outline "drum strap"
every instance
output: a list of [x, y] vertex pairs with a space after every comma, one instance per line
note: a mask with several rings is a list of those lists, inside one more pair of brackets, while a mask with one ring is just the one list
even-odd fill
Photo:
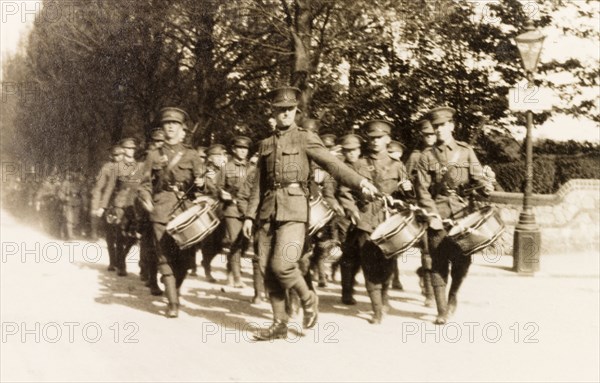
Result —
[[176, 153], [176, 154], [171, 160], [167, 166], [166, 169], [167, 172], [171, 171], [177, 164], [181, 159], [183, 155], [183, 153], [184, 152], [180, 151]]
[[445, 171], [442, 176], [442, 180], [444, 188], [454, 189], [454, 186], [452, 182], [451, 177], [449, 177], [448, 164], [455, 164], [458, 159], [459, 155], [458, 150], [455, 150], [451, 159], [448, 162], [444, 162], [440, 157], [435, 146], [432, 151], [438, 163]]

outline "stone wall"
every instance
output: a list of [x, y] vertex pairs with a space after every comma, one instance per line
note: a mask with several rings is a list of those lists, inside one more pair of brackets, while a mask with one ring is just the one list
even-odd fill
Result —
[[[567, 182], [557, 193], [550, 195], [533, 194], [531, 202], [537, 222], [541, 229], [541, 255], [548, 254], [568, 254], [578, 252], [600, 252], [600, 180], [577, 179]], [[483, 251], [506, 254], [512, 254], [514, 228], [518, 221], [523, 202], [523, 193], [494, 192], [490, 199], [499, 209], [506, 226], [505, 232], [496, 245]]]

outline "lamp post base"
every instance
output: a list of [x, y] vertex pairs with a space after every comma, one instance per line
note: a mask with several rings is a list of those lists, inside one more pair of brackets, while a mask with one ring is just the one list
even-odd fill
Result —
[[541, 236], [541, 231], [535, 220], [535, 215], [531, 212], [521, 212], [519, 220], [514, 232], [513, 255], [513, 271], [525, 275], [531, 275], [540, 270]]

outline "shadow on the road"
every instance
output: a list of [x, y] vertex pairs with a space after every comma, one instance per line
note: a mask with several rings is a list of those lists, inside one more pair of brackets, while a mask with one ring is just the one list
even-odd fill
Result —
[[[182, 290], [180, 311], [190, 316], [201, 318], [223, 328], [253, 332], [259, 327], [264, 327], [272, 320], [270, 304], [252, 305], [249, 298], [242, 289], [234, 289], [221, 284], [208, 284], [202, 278], [194, 279], [185, 281]], [[97, 270], [100, 287], [99, 296], [94, 300], [101, 304], [118, 304], [156, 315], [165, 316], [166, 300], [163, 296], [152, 296], [136, 274], [131, 273], [126, 277], [118, 277], [116, 273], [107, 271], [106, 265], [79, 261], [75, 266]], [[318, 289], [320, 312], [352, 317], [365, 322], [371, 317], [371, 305], [363, 286], [359, 285], [355, 294], [358, 299], [357, 305], [347, 306], [340, 302], [340, 284], [332, 282], [328, 287]], [[430, 314], [393, 307], [395, 301], [422, 307], [422, 298], [414, 292], [401, 292], [392, 290], [389, 295], [393, 305], [387, 315], [422, 320]], [[252, 285], [251, 275], [244, 273], [243, 278], [248, 287]], [[215, 272], [223, 272], [225, 268], [213, 267]], [[189, 286], [191, 281], [196, 286]], [[293, 326], [289, 330], [294, 332]], [[199, 281], [201, 286], [197, 287]]]

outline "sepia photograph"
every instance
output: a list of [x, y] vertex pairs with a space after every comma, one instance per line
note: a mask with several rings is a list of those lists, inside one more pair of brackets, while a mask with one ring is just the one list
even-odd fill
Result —
[[0, 337], [0, 382], [600, 382], [600, 0], [0, 0]]

